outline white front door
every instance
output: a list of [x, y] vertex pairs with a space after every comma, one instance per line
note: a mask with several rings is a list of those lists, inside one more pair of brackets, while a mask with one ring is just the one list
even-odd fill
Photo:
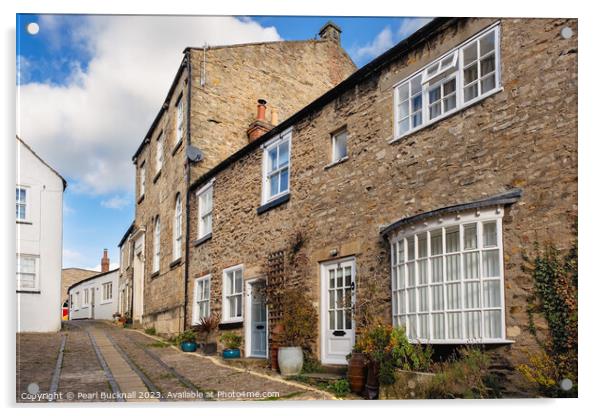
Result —
[[267, 357], [267, 313], [265, 295], [265, 280], [258, 280], [255, 282], [250, 284], [249, 298], [250, 314], [250, 348], [249, 355], [256, 357]]
[[325, 364], [347, 364], [346, 356], [350, 353], [355, 342], [355, 323], [353, 317], [353, 307], [355, 300], [355, 258], [349, 258], [321, 264], [321, 361]]

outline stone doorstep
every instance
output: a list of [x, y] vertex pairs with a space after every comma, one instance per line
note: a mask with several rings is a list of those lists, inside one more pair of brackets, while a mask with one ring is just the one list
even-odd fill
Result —
[[347, 378], [344, 374], [325, 372], [322, 373], [302, 373], [301, 375], [308, 378], [309, 379], [320, 382], [331, 382]]

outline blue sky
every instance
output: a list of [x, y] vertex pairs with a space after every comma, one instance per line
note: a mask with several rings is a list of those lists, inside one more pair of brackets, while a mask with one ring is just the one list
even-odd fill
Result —
[[[202, 17], [39, 15], [17, 15], [17, 34], [18, 134], [67, 179], [69, 185], [65, 194], [63, 258], [64, 267], [98, 268], [103, 248], [108, 248], [112, 263], [118, 263], [117, 244], [134, 217], [132, 156], [160, 106], [181, 58], [181, 53], [185, 46], [228, 44], [258, 41], [307, 39], [315, 37], [323, 24], [330, 18], [343, 29], [342, 44], [359, 68], [413, 32], [429, 20], [424, 18], [363, 17], [359, 18], [337, 17]], [[29, 35], [25, 29], [30, 22], [38, 22], [40, 29], [37, 35]], [[153, 63], [140, 66], [140, 61]]]

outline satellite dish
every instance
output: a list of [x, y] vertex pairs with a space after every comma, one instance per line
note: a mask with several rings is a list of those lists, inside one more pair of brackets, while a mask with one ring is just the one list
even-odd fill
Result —
[[195, 146], [189, 145], [186, 150], [186, 154], [189, 160], [193, 162], [199, 162], [204, 159], [203, 158], [203, 152]]

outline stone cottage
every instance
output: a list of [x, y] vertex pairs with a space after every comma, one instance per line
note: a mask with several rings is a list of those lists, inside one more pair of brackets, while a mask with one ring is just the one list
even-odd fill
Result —
[[[159, 333], [176, 333], [183, 330], [187, 321], [185, 304], [188, 296], [188, 263], [190, 219], [187, 215], [190, 203], [188, 188], [198, 178], [248, 144], [248, 135], [255, 137], [267, 131], [336, 85], [356, 70], [355, 66], [340, 44], [340, 28], [329, 22], [321, 29], [319, 39], [303, 41], [289, 41], [194, 48], [186, 48], [179, 68], [162, 106], [133, 158], [136, 169], [136, 208], [133, 226], [129, 229], [120, 244], [123, 254], [127, 254], [126, 266], [122, 267], [120, 286], [130, 300], [133, 320], [145, 326], [154, 326]], [[256, 120], [254, 111], [259, 99], [264, 112], [269, 101], [269, 119]]]
[[[244, 355], [266, 357], [279, 311], [267, 309], [262, 288], [277, 283], [309, 292], [319, 316], [315, 353], [324, 364], [343, 364], [361, 327], [359, 306], [383, 298], [377, 313], [388, 323], [405, 326], [411, 341], [443, 345], [486, 344], [498, 350], [510, 367], [522, 361], [538, 345], [528, 331], [527, 299], [532, 290], [531, 278], [521, 270], [523, 252], [532, 249], [535, 241], [552, 241], [561, 248], [568, 248], [575, 237], [572, 230], [577, 214], [577, 21], [568, 19], [437, 18], [310, 103], [244, 146], [199, 175], [188, 190], [190, 230], [187, 243], [186, 327], [212, 312], [221, 314], [221, 331], [237, 331], [244, 336]], [[161, 270], [168, 270], [170, 258], [161, 256]]]

